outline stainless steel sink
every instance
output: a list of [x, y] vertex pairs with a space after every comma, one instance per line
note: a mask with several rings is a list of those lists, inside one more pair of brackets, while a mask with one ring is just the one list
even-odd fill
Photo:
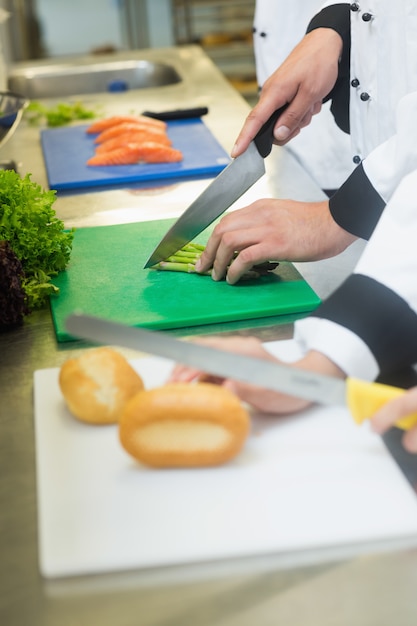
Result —
[[95, 57], [85, 56], [77, 58], [72, 58], [62, 62], [48, 63], [44, 61], [27, 64], [16, 64], [9, 73], [8, 82], [9, 89], [31, 99], [61, 97], [65, 96], [161, 87], [177, 83], [182, 80], [176, 69], [168, 63], [155, 62], [139, 59], [121, 59], [110, 57]]

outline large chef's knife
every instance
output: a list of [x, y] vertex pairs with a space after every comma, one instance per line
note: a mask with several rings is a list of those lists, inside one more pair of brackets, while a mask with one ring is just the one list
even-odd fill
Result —
[[[347, 406], [358, 425], [368, 419], [386, 402], [404, 393], [403, 389], [377, 383], [371, 383], [349, 377], [344, 380], [257, 358], [246, 356], [175, 338], [162, 332], [130, 327], [120, 323], [106, 320], [93, 316], [76, 313], [69, 316], [66, 321], [66, 328], [73, 336], [103, 344], [118, 345], [156, 355], [196, 368], [211, 374], [250, 383], [261, 387], [322, 404]], [[417, 424], [417, 413], [400, 419], [395, 425], [406, 430]]]
[[263, 126], [249, 145], [245, 152], [234, 159], [187, 209], [178, 219], [165, 235], [149, 258], [144, 267], [148, 268], [161, 261], [165, 260], [194, 238], [223, 213], [265, 173], [264, 158], [270, 154], [273, 142], [273, 131], [276, 121], [288, 105], [285, 105], [276, 111]]

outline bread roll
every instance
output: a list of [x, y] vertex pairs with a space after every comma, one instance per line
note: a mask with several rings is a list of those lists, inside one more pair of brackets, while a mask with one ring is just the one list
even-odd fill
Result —
[[62, 365], [59, 376], [59, 384], [64, 398], [71, 413], [82, 421], [94, 424], [106, 424], [117, 423], [121, 413], [127, 401], [144, 388], [142, 379], [119, 352], [107, 347], [101, 347], [86, 351], [76, 358], [70, 358]]
[[230, 391], [217, 385], [199, 382], [195, 384], [173, 383], [138, 393], [126, 405], [119, 422], [119, 435], [121, 443], [125, 450], [137, 460], [152, 467], [182, 467], [213, 466], [227, 462], [237, 455], [242, 448], [249, 432], [249, 416], [238, 398]]

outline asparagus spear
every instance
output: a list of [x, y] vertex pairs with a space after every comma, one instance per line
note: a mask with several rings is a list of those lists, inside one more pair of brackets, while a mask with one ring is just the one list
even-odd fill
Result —
[[[190, 273], [195, 273], [195, 264], [206, 247], [203, 245], [191, 242], [166, 259], [153, 266], [152, 269]], [[249, 278], [257, 277], [275, 269], [280, 264], [277, 262], [272, 262], [268, 261], [255, 265], [245, 276]], [[202, 273], [202, 275], [211, 275], [211, 270]]]

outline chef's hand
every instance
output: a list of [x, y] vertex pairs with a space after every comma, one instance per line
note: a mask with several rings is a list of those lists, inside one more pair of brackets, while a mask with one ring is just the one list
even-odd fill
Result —
[[[374, 431], [381, 434], [388, 430], [397, 421], [401, 418], [413, 413], [417, 412], [417, 387], [413, 387], [407, 391], [401, 396], [385, 404], [375, 415], [371, 420], [371, 424]], [[408, 452], [417, 453], [417, 425], [404, 433], [402, 441], [404, 447]]]
[[[170, 377], [170, 382], [186, 382], [201, 381], [214, 383], [226, 387], [242, 400], [258, 411], [265, 413], [282, 414], [295, 413], [307, 407], [312, 403], [305, 400], [276, 392], [260, 387], [232, 380], [209, 375], [199, 370], [178, 364], [174, 368]], [[259, 340], [253, 337], [213, 337], [199, 338], [196, 342], [210, 347], [280, 363], [278, 359], [272, 355], [264, 348]], [[322, 373], [344, 379], [344, 373], [329, 359], [319, 352], [311, 351], [291, 366]]]
[[[346, 249], [356, 238], [338, 225], [330, 214], [328, 201], [310, 203], [287, 200], [269, 199], [261, 199], [248, 206], [225, 215], [215, 227], [204, 251], [195, 267], [197, 272], [204, 272], [213, 267], [212, 278], [217, 281], [225, 277], [229, 284], [234, 284], [254, 265], [267, 261], [311, 261], [332, 257]], [[238, 256], [232, 261], [236, 251]]]
[[313, 116], [321, 110], [322, 101], [334, 87], [338, 74], [338, 64], [342, 51], [343, 44], [341, 36], [330, 28], [319, 28], [306, 35], [277, 70], [270, 76], [263, 86], [259, 101], [248, 116], [232, 151], [231, 156], [235, 157], [244, 152], [261, 127], [275, 111], [287, 103], [290, 103], [287, 109], [278, 119], [274, 131], [275, 143], [283, 145], [298, 134], [303, 127], [309, 124]]

